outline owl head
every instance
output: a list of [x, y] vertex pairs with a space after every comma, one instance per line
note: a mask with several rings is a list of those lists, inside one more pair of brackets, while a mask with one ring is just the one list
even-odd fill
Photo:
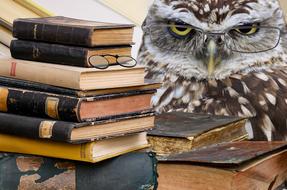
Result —
[[156, 62], [158, 67], [169, 73], [182, 76], [187, 79], [194, 78], [198, 80], [205, 79], [222, 79], [236, 72], [248, 72], [251, 70], [261, 69], [276, 64], [283, 64], [286, 60], [284, 42], [286, 45], [285, 25], [284, 16], [277, 0], [155, 0], [149, 11], [148, 15], [143, 25], [144, 36], [143, 40], [146, 49]]

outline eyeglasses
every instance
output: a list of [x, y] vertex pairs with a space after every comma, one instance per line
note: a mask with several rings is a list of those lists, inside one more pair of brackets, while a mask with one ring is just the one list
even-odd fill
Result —
[[129, 68], [134, 67], [137, 65], [137, 61], [133, 58], [129, 56], [124, 56], [116, 55], [107, 54], [103, 55], [96, 55], [89, 57], [88, 62], [89, 65], [98, 69], [105, 69], [112, 65], [120, 65], [120, 66]]
[[251, 26], [242, 26], [231, 28], [223, 32], [207, 32], [199, 28], [188, 25], [164, 24], [152, 24], [151, 27], [142, 28], [148, 33], [149, 33], [151, 41], [154, 45], [160, 48], [173, 51], [184, 52], [190, 52], [204, 45], [206, 39], [209, 38], [218, 39], [217, 43], [223, 44], [230, 50], [235, 52], [244, 53], [258, 53], [268, 51], [273, 49], [277, 47], [280, 42], [281, 36], [281, 31], [278, 27], [257, 26], [259, 25]]

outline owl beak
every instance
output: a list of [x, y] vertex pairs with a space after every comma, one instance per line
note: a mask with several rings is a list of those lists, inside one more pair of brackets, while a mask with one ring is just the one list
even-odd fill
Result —
[[218, 50], [216, 42], [212, 39], [210, 39], [207, 45], [207, 51], [208, 55], [207, 58], [206, 62], [207, 60], [208, 75], [211, 76], [212, 76], [215, 70], [216, 64], [217, 66], [220, 62], [220, 59], [218, 55]]

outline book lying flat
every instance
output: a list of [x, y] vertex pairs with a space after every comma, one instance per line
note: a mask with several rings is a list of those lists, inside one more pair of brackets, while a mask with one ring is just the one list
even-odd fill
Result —
[[112, 138], [100, 140], [88, 143], [80, 144], [72, 144], [56, 142], [47, 140], [39, 140], [32, 139], [9, 135], [4, 134], [0, 134], [0, 151], [4, 152], [19, 153], [51, 157], [58, 158], [88, 162], [94, 163], [114, 157], [130, 152], [148, 147], [146, 136], [146, 132], [136, 134]]
[[96, 96], [92, 97], [78, 98], [79, 97], [60, 95], [37, 91], [33, 91], [25, 89], [13, 88], [2, 86], [0, 85], [0, 103], [1, 101], [0, 111], [9, 113], [32, 116], [37, 117], [50, 118], [59, 120], [76, 122], [93, 121], [116, 118], [117, 116], [130, 115], [152, 109], [150, 102], [152, 97], [156, 90], [142, 90]]
[[246, 120], [238, 117], [212, 116], [213, 115], [198, 114], [178, 112], [174, 112], [170, 113], [166, 113], [156, 116], [155, 124], [155, 128], [151, 131], [148, 132], [148, 140], [151, 145], [153, 150], [159, 155], [165, 156], [165, 155], [190, 151], [193, 149], [214, 144], [223, 143], [221, 142], [239, 141], [247, 139], [248, 135], [245, 126]]
[[10, 56], [10, 52], [8, 47], [5, 45], [1, 43], [0, 44], [0, 57], [5, 57]]
[[34, 190], [39, 189], [54, 190], [58, 189], [67, 190], [90, 190], [94, 189], [105, 190], [130, 190], [143, 189], [156, 189], [157, 184], [156, 169], [157, 164], [153, 153], [133, 152], [98, 163], [92, 164], [80, 162], [74, 162], [60, 159], [56, 159], [29, 155], [4, 153], [0, 153], [0, 168], [1, 178], [0, 189], [4, 190], [27, 189]]
[[0, 43], [1, 43], [8, 47], [10, 46], [11, 42], [13, 39], [13, 37], [11, 31], [10, 31], [6, 28], [0, 25]]
[[68, 122], [53, 120], [48, 120], [40, 118], [32, 117], [3, 113], [0, 112], [0, 119], [1, 123], [0, 128], [0, 132], [2, 133], [36, 139], [46, 139], [70, 143], [77, 143], [89, 142], [94, 140], [98, 140], [106, 138], [118, 136], [122, 136], [128, 134], [132, 134], [136, 132], [140, 132], [149, 130], [154, 127], [154, 113], [150, 111], [147, 111], [140, 114], [133, 114], [112, 119], [105, 120], [94, 122], [88, 122], [78, 123]]
[[120, 24], [100, 22], [83, 20], [59, 16], [54, 17], [36, 18], [22, 19], [18, 19], [14, 20], [13, 27], [13, 36], [19, 39], [35, 41], [39, 41], [55, 43], [72, 45], [93, 47], [100, 46], [123, 45], [129, 45], [133, 44], [132, 40], [133, 36], [133, 31], [134, 25], [126, 24]]
[[131, 68], [127, 68], [120, 66], [111, 66], [107, 69], [85, 68], [62, 65], [34, 62], [36, 61], [28, 61], [15, 59], [7, 57], [8, 58], [4, 58], [0, 57], [0, 76], [8, 77], [42, 83], [45, 84], [74, 89], [79, 90], [93, 90], [114, 88], [135, 86], [136, 85], [144, 85], [144, 78], [145, 74], [144, 67], [138, 66]]
[[216, 190], [245, 190], [249, 189], [268, 190], [274, 190], [283, 183], [287, 178], [287, 142], [265, 142], [247, 141], [245, 142], [225, 143], [204, 148], [185, 153], [170, 156], [161, 161], [158, 167], [159, 179], [159, 190], [173, 190], [175, 186], [177, 190], [201, 190], [205, 189]]
[[[39, 42], [19, 40], [13, 40], [10, 47], [12, 57], [17, 59], [21, 59], [41, 62], [56, 63], [54, 64], [68, 65], [82, 67], [94, 67], [98, 64], [102, 64], [102, 62], [96, 61], [92, 61], [94, 56], [101, 55], [105, 55], [107, 54], [112, 55], [127, 56], [131, 56], [131, 46], [120, 46], [112, 47], [114, 46], [95, 48], [88, 48], [77, 46], [70, 46], [66, 45], [45, 43]], [[116, 59], [110, 55], [106, 57], [110, 64], [116, 63]]]
[[[151, 90], [158, 89], [161, 87], [161, 83], [157, 83], [159, 82], [145, 80], [145, 83], [141, 85], [137, 85], [129, 87], [121, 87], [117, 88], [105, 89], [94, 90], [84, 91], [59, 87], [54, 86], [25, 80], [14, 79], [16, 78], [2, 77], [0, 75], [0, 86], [10, 87], [17, 88], [21, 88], [34, 91], [38, 91], [55, 94], [62, 95], [78, 97], [78, 98], [85, 97], [91, 97], [101, 95], [103, 95], [121, 93], [127, 93], [135, 91], [146, 91]], [[0, 45], [0, 53], [1, 51], [1, 43]], [[9, 49], [7, 47], [8, 51], [9, 53]]]

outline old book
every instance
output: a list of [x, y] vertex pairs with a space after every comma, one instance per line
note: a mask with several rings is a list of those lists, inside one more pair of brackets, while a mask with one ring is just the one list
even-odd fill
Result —
[[[30, 41], [18, 40], [13, 40], [10, 47], [12, 57], [18, 59], [30, 60], [33, 61], [46, 62], [58, 64], [75, 66], [82, 67], [95, 67], [97, 64], [102, 64], [99, 62], [92, 61], [93, 56], [100, 55], [107, 55], [105, 54], [124, 56], [131, 56], [131, 46], [102, 47], [100, 48], [87, 48], [78, 46], [74, 46], [55, 44], [46, 43]], [[116, 58], [109, 56], [106, 57], [111, 64], [116, 62]]]
[[186, 153], [170, 156], [161, 161], [158, 167], [159, 179], [159, 190], [174, 190], [174, 186], [178, 190], [201, 190], [205, 189], [214, 190], [245, 190], [249, 189], [260, 190], [273, 190], [282, 184], [287, 178], [287, 142], [254, 142], [250, 141], [246, 142], [226, 143], [208, 147]]
[[156, 90], [142, 90], [96, 96], [81, 98], [70, 96], [60, 95], [24, 89], [5, 87], [0, 85], [0, 111], [10, 113], [39, 117], [56, 119], [58, 120], [78, 122], [102, 120], [115, 118], [119, 116], [128, 115], [142, 112], [151, 109], [151, 99]]
[[10, 52], [9, 48], [5, 45], [1, 43], [0, 44], [0, 57], [9, 57], [10, 56]]
[[[137, 91], [147, 91], [151, 90], [158, 89], [161, 87], [161, 83], [156, 82], [156, 81], [147, 80], [146, 79], [144, 84], [127, 87], [123, 87], [107, 89], [103, 89], [86, 91], [64, 88], [40, 83], [23, 80], [19, 80], [14, 78], [4, 77], [0, 77], [0, 86], [12, 87], [17, 88], [21, 88], [29, 90], [38, 91], [55, 94], [69, 96], [74, 96], [79, 98], [84, 97], [90, 97], [94, 96], [111, 94], [122, 93], [129, 93]], [[5, 47], [5, 48], [9, 54], [10, 53], [8, 48]], [[1, 48], [0, 51], [1, 53]]]
[[45, 63], [37, 63], [39, 62], [21, 60], [10, 58], [0, 58], [0, 76], [9, 77], [19, 79], [32, 81], [51, 85], [74, 89], [81, 90], [93, 90], [126, 87], [144, 84], [144, 75], [145, 77], [144, 67], [139, 66], [132, 68], [126, 68], [119, 66], [111, 66], [107, 69], [85, 68], [62, 65], [51, 64]]
[[136, 189], [149, 190], [156, 189], [157, 185], [156, 167], [157, 165], [154, 154], [150, 153], [137, 152], [133, 152], [98, 163], [93, 164], [56, 159], [28, 155], [16, 154], [0, 153], [0, 189], [6, 190], [25, 189], [36, 190], [45, 189], [50, 190], [55, 189], [76, 190], [87, 190], [91, 189], [108, 190], [138, 190]]
[[13, 21], [18, 18], [32, 18], [37, 17], [52, 16], [52, 13], [51, 13], [42, 7], [38, 5], [30, 0], [0, 0], [0, 5], [1, 3], [0, 10], [0, 19], [5, 26], [11, 30], [12, 30]]
[[77, 19], [59, 16], [54, 17], [39, 18], [23, 19], [18, 19], [14, 20], [13, 27], [13, 37], [25, 40], [40, 41], [63, 44], [67, 44], [79, 46], [86, 46], [91, 47], [100, 46], [123, 45], [129, 45], [133, 44], [132, 40], [133, 36], [133, 31], [134, 25], [128, 24], [118, 24], [101, 22], [81, 20]]
[[147, 142], [146, 136], [146, 132], [142, 132], [131, 135], [124, 136], [105, 139], [82, 144], [71, 144], [58, 142], [47, 140], [39, 140], [15, 136], [4, 134], [0, 134], [0, 151], [4, 152], [19, 153], [51, 157], [58, 158], [88, 162], [95, 163], [104, 160], [133, 151], [138, 150], [145, 148], [149, 146]]
[[0, 112], [0, 122], [1, 120], [0, 131], [1, 133], [20, 136], [35, 139], [47, 139], [51, 140], [76, 144], [118, 136], [121, 136], [149, 130], [154, 127], [154, 113], [151, 111], [147, 111], [140, 114], [133, 114], [112, 119], [104, 120], [93, 122], [88, 122], [78, 123], [68, 122], [53, 120], [48, 120], [40, 118], [32, 117], [3, 113]]
[[245, 131], [245, 126], [246, 120], [241, 118], [235, 117], [216, 116], [201, 114], [197, 114], [178, 112], [173, 112], [171, 113], [165, 113], [157, 116], [155, 122], [155, 128], [148, 133], [148, 140], [151, 145], [153, 150], [159, 155], [165, 155], [184, 152], [187, 152], [193, 149], [205, 146], [225, 142], [245, 140], [248, 136], [246, 129]]
[[4, 44], [5, 46], [9, 47], [11, 42], [13, 39], [13, 37], [11, 31], [10, 31], [6, 28], [0, 25], [0, 43]]

